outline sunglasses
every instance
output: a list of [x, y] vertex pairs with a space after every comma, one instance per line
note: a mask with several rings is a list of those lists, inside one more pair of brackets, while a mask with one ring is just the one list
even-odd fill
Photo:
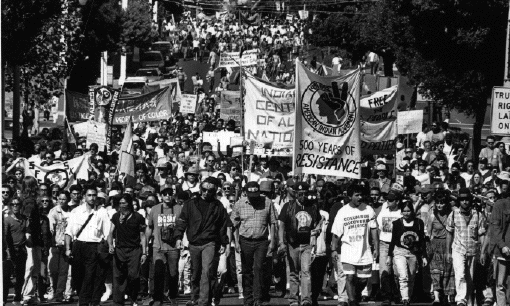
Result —
[[2, 191], [2, 194], [9, 194], [9, 191]]
[[11, 206], [21, 206], [21, 203], [15, 202], [17, 203], [11, 203]]
[[163, 192], [162, 195], [165, 196], [171, 196], [172, 194], [172, 192]]
[[307, 199], [312, 200], [318, 199], [317, 198], [317, 196], [315, 195], [309, 195], [308, 194]]
[[246, 191], [251, 192], [257, 192], [260, 190], [256, 187], [251, 187], [246, 189], [248, 190]]
[[211, 189], [205, 188], [201, 188], [202, 192], [213, 193], [217, 192], [216, 191], [216, 189], [214, 188], [209, 188]]
[[51, 201], [44, 199], [40, 201], [44, 203], [48, 203]]
[[231, 187], [225, 187], [222, 189], [226, 191], [231, 189]]

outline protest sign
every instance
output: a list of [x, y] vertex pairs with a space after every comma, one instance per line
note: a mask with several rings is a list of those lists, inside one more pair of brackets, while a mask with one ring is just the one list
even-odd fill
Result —
[[164, 88], [136, 97], [119, 99], [113, 121], [115, 125], [126, 125], [130, 117], [132, 117], [132, 122], [136, 123], [141, 122], [154, 121], [162, 119], [168, 119], [171, 114], [172, 100], [171, 87], [164, 87]]
[[194, 114], [196, 110], [197, 104], [197, 95], [191, 94], [182, 94], [182, 98], [179, 111], [184, 114], [185, 113], [189, 113]]
[[236, 126], [240, 126], [241, 119], [242, 113], [241, 105], [240, 92], [238, 91], [230, 91], [224, 90], [226, 91], [221, 91], [220, 100], [220, 119], [222, 119], [226, 122], [232, 119], [236, 122]]
[[510, 88], [500, 87], [494, 87], [493, 89], [491, 103], [492, 108], [491, 123], [491, 134], [495, 135], [510, 136]]
[[398, 112], [397, 123], [398, 121], [398, 134], [402, 135], [405, 134], [411, 134], [418, 133], [422, 131], [423, 117], [423, 110], [415, 110], [411, 111]]
[[7, 172], [20, 163], [23, 167], [25, 172], [25, 177], [30, 176], [34, 177], [39, 184], [45, 183], [56, 184], [63, 189], [67, 189], [72, 185], [77, 183], [77, 179], [81, 179], [88, 180], [88, 167], [89, 169], [88, 160], [91, 154], [85, 154], [85, 155], [59, 163], [55, 163], [49, 166], [45, 166], [43, 167], [35, 164], [35, 162], [22, 158], [18, 158]]
[[225, 152], [227, 151], [227, 146], [231, 146], [231, 138], [237, 137], [241, 135], [240, 134], [230, 131], [220, 131], [218, 132], [202, 132], [202, 139], [203, 143], [207, 142], [211, 144], [213, 152], [217, 152], [218, 148], [218, 142], [220, 145], [220, 151]]
[[[255, 141], [264, 144], [271, 143], [270, 147], [264, 146], [266, 150], [274, 148], [278, 156], [283, 153], [290, 155], [292, 151], [295, 120], [295, 89], [287, 89], [276, 87], [260, 81], [253, 77], [248, 77], [245, 82], [246, 93], [245, 98], [245, 105], [246, 113], [250, 116], [245, 116], [244, 125], [245, 129], [246, 139]], [[271, 154], [271, 149], [267, 151]]]
[[247, 50], [243, 52], [242, 60], [239, 52], [221, 52], [218, 67], [238, 67], [241, 63], [243, 67], [257, 65], [257, 62], [259, 51], [257, 48], [252, 50]]
[[364, 98], [360, 100], [360, 122], [361, 148], [363, 154], [392, 154], [395, 150], [395, 140], [397, 136], [397, 101], [396, 97], [398, 86], [395, 85]]
[[306, 69], [302, 63], [296, 60], [296, 95], [297, 99], [294, 150], [295, 159], [293, 167], [294, 175], [307, 174], [316, 174], [348, 177], [360, 179], [361, 175], [361, 154], [359, 120], [359, 112], [360, 70], [355, 70], [341, 76], [322, 77]]
[[72, 125], [72, 127], [74, 131], [74, 133], [78, 133], [80, 137], [83, 137], [87, 135], [88, 126], [88, 122], [83, 122], [79, 123]]
[[89, 113], [89, 103], [87, 94], [80, 93], [72, 91], [66, 90], [64, 95], [59, 98], [59, 105], [58, 109], [60, 109], [60, 103], [65, 103], [65, 105], [68, 121], [71, 122], [87, 121]]
[[88, 149], [92, 143], [97, 143], [99, 151], [103, 152], [104, 148], [107, 144], [107, 128], [106, 123], [102, 123], [92, 120], [87, 123], [86, 146]]
[[309, 15], [309, 11], [305, 10], [300, 10], [298, 11], [300, 19], [303, 20], [308, 19]]

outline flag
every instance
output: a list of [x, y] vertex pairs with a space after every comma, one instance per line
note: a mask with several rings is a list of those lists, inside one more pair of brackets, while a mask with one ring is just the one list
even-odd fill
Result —
[[126, 129], [122, 143], [118, 167], [118, 172], [128, 179], [134, 179], [135, 175], [135, 163], [133, 141], [132, 122], [132, 118], [130, 117], [126, 127]]
[[76, 148], [76, 139], [73, 132], [72, 131], [68, 121], [67, 117], [68, 116], [64, 117], [64, 123], [63, 140], [61, 144], [61, 152], [67, 152], [72, 154], [70, 155], [74, 155], [74, 152]]

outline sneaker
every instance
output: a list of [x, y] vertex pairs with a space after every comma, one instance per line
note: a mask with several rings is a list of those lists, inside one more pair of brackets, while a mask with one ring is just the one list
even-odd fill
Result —
[[235, 289], [233, 287], [229, 287], [228, 289], [228, 293], [230, 294], [234, 294], [235, 293]]
[[339, 296], [338, 295], [334, 295], [333, 298], [334, 300], [338, 300], [339, 298]]
[[44, 298], [48, 300], [53, 300], [54, 298], [54, 294], [52, 293], [48, 293], [44, 295]]
[[112, 292], [112, 285], [110, 284], [106, 284], [106, 290], [102, 296], [100, 300], [101, 302], [105, 302], [110, 299]]
[[240, 293], [239, 295], [239, 299], [244, 299], [243, 293]]
[[483, 306], [492, 306], [494, 303], [495, 302], [491, 299], [485, 299], [485, 300], [482, 305]]
[[189, 288], [184, 291], [184, 295], [188, 295], [191, 294], [191, 289]]

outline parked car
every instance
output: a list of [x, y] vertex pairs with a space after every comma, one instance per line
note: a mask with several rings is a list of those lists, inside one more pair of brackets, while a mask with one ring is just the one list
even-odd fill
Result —
[[164, 71], [165, 65], [164, 59], [162, 53], [159, 51], [148, 51], [144, 53], [143, 53], [141, 57], [141, 67], [144, 68], [158, 68], [162, 71]]
[[142, 69], [138, 69], [134, 76], [141, 77], [146, 77], [148, 82], [158, 81], [164, 79], [164, 76], [160, 69], [156, 68], [140, 68]]
[[164, 58], [165, 63], [165, 67], [167, 67], [174, 66], [177, 62], [173, 55], [172, 46], [170, 42], [166, 41], [160, 41], [153, 43], [151, 49], [155, 51], [160, 51], [162, 54]]
[[148, 81], [147, 77], [143, 76], [139, 76], [135, 77], [127, 77], [123, 84], [121, 93], [121, 97], [128, 97], [132, 96], [141, 95], [143, 92], [144, 87], [147, 85]]

